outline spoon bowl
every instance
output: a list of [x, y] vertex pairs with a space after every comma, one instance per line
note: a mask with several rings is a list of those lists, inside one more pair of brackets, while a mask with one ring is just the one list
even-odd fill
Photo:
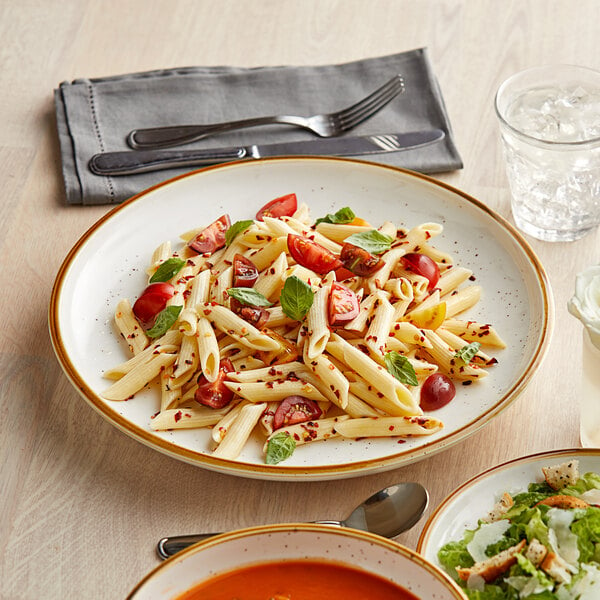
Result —
[[[347, 518], [341, 521], [314, 521], [318, 524], [333, 525], [370, 532], [386, 538], [392, 538], [413, 527], [419, 520], [427, 507], [429, 498], [427, 490], [420, 484], [415, 482], [404, 482], [384, 488], [372, 495], [355, 508]], [[157, 543], [157, 553], [161, 559], [167, 559], [182, 550], [198, 542], [219, 534], [215, 533], [198, 534], [164, 537]]]

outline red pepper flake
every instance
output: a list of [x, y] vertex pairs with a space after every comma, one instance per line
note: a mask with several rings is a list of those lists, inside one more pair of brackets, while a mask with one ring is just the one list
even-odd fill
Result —
[[204, 309], [203, 312], [205, 316], [206, 314], [206, 316], [210, 315], [212, 311], [209, 309]]
[[389, 431], [394, 431], [395, 427], [395, 426], [392, 425], [388, 427]]
[[296, 441], [300, 441], [300, 436], [296, 433], [294, 433], [293, 436]]
[[178, 422], [182, 417], [182, 413], [181, 411], [177, 411], [174, 416], [175, 423], [176, 422]]

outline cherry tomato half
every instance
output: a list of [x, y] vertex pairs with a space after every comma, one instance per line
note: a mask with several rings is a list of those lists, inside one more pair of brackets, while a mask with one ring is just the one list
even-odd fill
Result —
[[378, 257], [359, 247], [349, 243], [344, 243], [340, 255], [340, 259], [346, 268], [356, 275], [363, 277], [368, 277], [372, 275], [384, 265], [384, 261]]
[[245, 305], [235, 298], [230, 298], [230, 309], [246, 321], [258, 329], [262, 329], [268, 321], [270, 314], [265, 308], [255, 306]]
[[233, 287], [252, 287], [258, 278], [258, 270], [254, 263], [249, 259], [240, 254], [235, 254], [233, 261], [233, 279], [232, 281]]
[[275, 413], [273, 421], [273, 429], [276, 430], [282, 427], [317, 419], [321, 416], [322, 412], [318, 405], [313, 401], [301, 396], [295, 395], [286, 397], [282, 400]]
[[319, 244], [309, 239], [299, 235], [292, 234], [288, 234], [287, 242], [290, 253], [294, 260], [299, 264], [319, 274], [324, 274], [342, 267], [340, 260], [331, 252]]
[[410, 253], [403, 256], [401, 259], [406, 269], [424, 277], [429, 280], [428, 290], [430, 290], [434, 288], [440, 277], [440, 272], [437, 263], [427, 256], [419, 253]]
[[441, 373], [434, 373], [426, 379], [421, 389], [420, 396], [420, 405], [422, 409], [427, 411], [439, 409], [451, 401], [455, 397], [456, 391], [454, 384], [447, 376]]
[[329, 297], [328, 312], [329, 325], [333, 327], [342, 326], [355, 318], [359, 312], [359, 306], [358, 299], [354, 291], [339, 283], [335, 282], [332, 285]]
[[225, 235], [231, 224], [229, 215], [225, 214], [205, 228], [188, 243], [190, 248], [199, 254], [203, 254], [207, 253], [211, 254], [225, 245]]
[[256, 215], [256, 220], [263, 221], [265, 216], [277, 218], [283, 216], [292, 216], [297, 210], [297, 196], [293, 193], [282, 196], [270, 201], [261, 208]]
[[144, 324], [148, 324], [154, 321], [155, 317], [166, 307], [167, 301], [174, 296], [175, 289], [170, 283], [164, 282], [158, 282], [148, 285], [133, 305], [133, 312], [137, 319]]
[[300, 355], [297, 345], [293, 342], [285, 338], [269, 328], [265, 328], [261, 331], [272, 339], [277, 341], [280, 347], [278, 349], [270, 351], [255, 351], [254, 356], [263, 362], [266, 366], [270, 366], [278, 364], [283, 364], [295, 361]]
[[353, 273], [343, 266], [339, 266], [341, 267], [335, 269], [336, 279], [338, 281], [342, 281], [355, 277], [354, 273]]
[[199, 403], [206, 406], [217, 409], [222, 408], [228, 404], [233, 399], [234, 393], [225, 384], [227, 373], [234, 371], [233, 365], [229, 359], [224, 359], [220, 361], [220, 365], [217, 377], [215, 381], [211, 382], [202, 374], [197, 378], [198, 386], [195, 392], [195, 400]]

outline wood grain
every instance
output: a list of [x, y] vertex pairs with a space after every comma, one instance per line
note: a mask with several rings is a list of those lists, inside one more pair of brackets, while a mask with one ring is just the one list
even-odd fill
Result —
[[[109, 425], [87, 405], [67, 381], [53, 355], [47, 331], [47, 306], [56, 272], [71, 246], [109, 207], [65, 207], [51, 92], [63, 80], [189, 65], [260, 65], [337, 63], [427, 46], [442, 89], [466, 168], [438, 177], [476, 197], [510, 219], [509, 198], [493, 109], [494, 92], [505, 77], [522, 68], [547, 63], [577, 63], [600, 69], [597, 24], [600, 20], [600, 4], [595, 0], [505, 0], [304, 0], [260, 0], [256, 2], [197, 0], [104, 0], [6, 0], [0, 4], [0, 89], [0, 168], [1, 178], [0, 239], [3, 272], [0, 404], [0, 598], [7, 600], [49, 598], [123, 598], [141, 577], [158, 564], [153, 547], [161, 535], [228, 529], [270, 522], [344, 517], [357, 503], [382, 486], [401, 480], [419, 480], [429, 488], [433, 507], [460, 482], [493, 465], [527, 453], [579, 445], [577, 391], [580, 379], [580, 325], [566, 311], [576, 272], [600, 260], [600, 231], [572, 244], [550, 244], [529, 240], [548, 272], [556, 306], [556, 323], [552, 343], [543, 365], [521, 397], [480, 432], [440, 454], [395, 471], [336, 482], [292, 483], [255, 481], [213, 473], [170, 459], [136, 442]], [[423, 522], [398, 540], [414, 548]]]

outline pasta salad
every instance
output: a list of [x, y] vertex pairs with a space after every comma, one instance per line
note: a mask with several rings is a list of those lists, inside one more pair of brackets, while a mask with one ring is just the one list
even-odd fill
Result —
[[125, 401], [156, 381], [160, 390], [160, 409], [148, 419], [154, 431], [211, 427], [211, 455], [235, 461], [251, 436], [263, 436], [265, 463], [274, 465], [290, 457], [298, 446], [330, 438], [406, 437], [431, 435], [443, 429], [443, 423], [429, 413], [453, 400], [456, 381], [466, 386], [485, 377], [497, 360], [485, 352], [505, 348], [505, 343], [491, 324], [462, 319], [462, 314], [478, 302], [482, 293], [470, 270], [455, 264], [452, 257], [431, 243], [444, 230], [438, 223], [422, 223], [408, 229], [387, 221], [376, 228], [346, 207], [313, 221], [307, 204], [299, 204], [294, 193], [269, 201], [252, 219], [234, 222], [225, 214], [209, 225], [183, 234], [180, 248], [165, 242], [156, 249], [148, 266], [149, 283], [133, 304], [126, 297], [117, 304], [114, 322], [128, 346], [132, 357], [103, 374], [114, 383], [101, 395], [109, 401]]

